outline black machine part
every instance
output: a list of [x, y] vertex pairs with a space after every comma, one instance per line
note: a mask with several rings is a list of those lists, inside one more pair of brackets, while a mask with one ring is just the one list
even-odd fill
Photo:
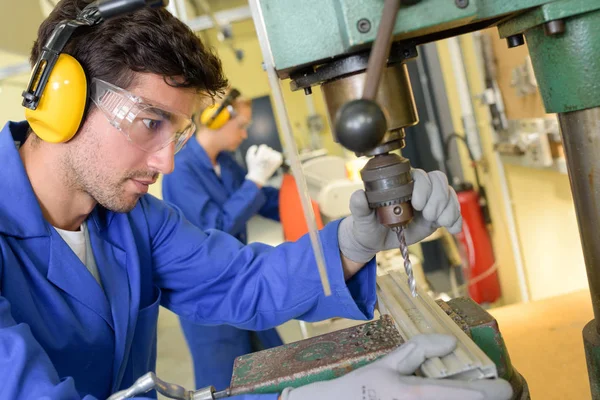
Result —
[[364, 183], [369, 206], [377, 210], [377, 215], [380, 223], [390, 228], [407, 225], [413, 218], [413, 210], [410, 202], [414, 184], [411, 173], [411, 168], [409, 160], [396, 154], [389, 153], [376, 156], [370, 159], [361, 171], [361, 177]]

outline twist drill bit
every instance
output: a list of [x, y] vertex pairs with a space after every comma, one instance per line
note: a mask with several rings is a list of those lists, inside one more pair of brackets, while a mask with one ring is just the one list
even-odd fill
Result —
[[414, 277], [412, 266], [409, 256], [408, 248], [405, 237], [404, 231], [404, 227], [399, 226], [393, 228], [397, 235], [400, 244], [399, 247], [403, 257], [405, 270], [408, 277], [408, 284], [413, 297], [417, 297], [416, 287], [416, 283]]

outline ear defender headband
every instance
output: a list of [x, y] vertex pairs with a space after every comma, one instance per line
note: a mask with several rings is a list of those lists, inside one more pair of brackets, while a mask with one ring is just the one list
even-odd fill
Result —
[[22, 105], [26, 107], [25, 116], [31, 127], [38, 137], [47, 142], [56, 143], [66, 142], [72, 138], [79, 129], [86, 109], [88, 96], [88, 87], [86, 75], [81, 65], [76, 59], [62, 51], [76, 29], [83, 26], [94, 26], [109, 18], [138, 10], [144, 6], [157, 7], [163, 7], [168, 4], [168, 0], [109, 0], [102, 2], [94, 2], [85, 7], [74, 20], [67, 20], [59, 23], [44, 46], [40, 55], [34, 66], [27, 88], [22, 94], [23, 100]]
[[233, 107], [233, 102], [240, 96], [240, 92], [236, 89], [231, 89], [220, 103], [217, 103], [206, 108], [200, 115], [200, 123], [208, 128], [212, 130], [217, 130], [224, 126], [235, 114]]

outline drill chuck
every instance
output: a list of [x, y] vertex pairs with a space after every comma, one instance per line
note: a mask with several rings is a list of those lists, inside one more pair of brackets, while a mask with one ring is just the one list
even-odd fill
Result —
[[366, 195], [371, 208], [375, 209], [380, 223], [390, 228], [398, 227], [407, 225], [413, 219], [413, 210], [410, 202], [414, 183], [411, 174], [411, 168], [409, 160], [398, 155], [388, 153], [371, 158], [361, 171], [361, 177], [364, 183]]

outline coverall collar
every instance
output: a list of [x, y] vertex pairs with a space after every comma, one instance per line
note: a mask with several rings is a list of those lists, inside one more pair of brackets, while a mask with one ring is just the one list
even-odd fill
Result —
[[[40, 205], [35, 195], [19, 153], [18, 148], [25, 140], [29, 125], [25, 120], [21, 122], [8, 122], [0, 132], [0, 160], [2, 160], [2, 168], [0, 168], [0, 222], [0, 233], [21, 238], [51, 236], [50, 224], [44, 219]], [[115, 214], [97, 204], [90, 216], [100, 231], [107, 228]]]
[[[187, 146], [189, 146], [195, 157], [197, 157], [202, 167], [208, 170], [215, 170], [206, 151], [200, 144], [195, 137], [188, 141]], [[217, 156], [217, 163], [222, 164], [224, 154], [227, 152], [220, 152]]]

